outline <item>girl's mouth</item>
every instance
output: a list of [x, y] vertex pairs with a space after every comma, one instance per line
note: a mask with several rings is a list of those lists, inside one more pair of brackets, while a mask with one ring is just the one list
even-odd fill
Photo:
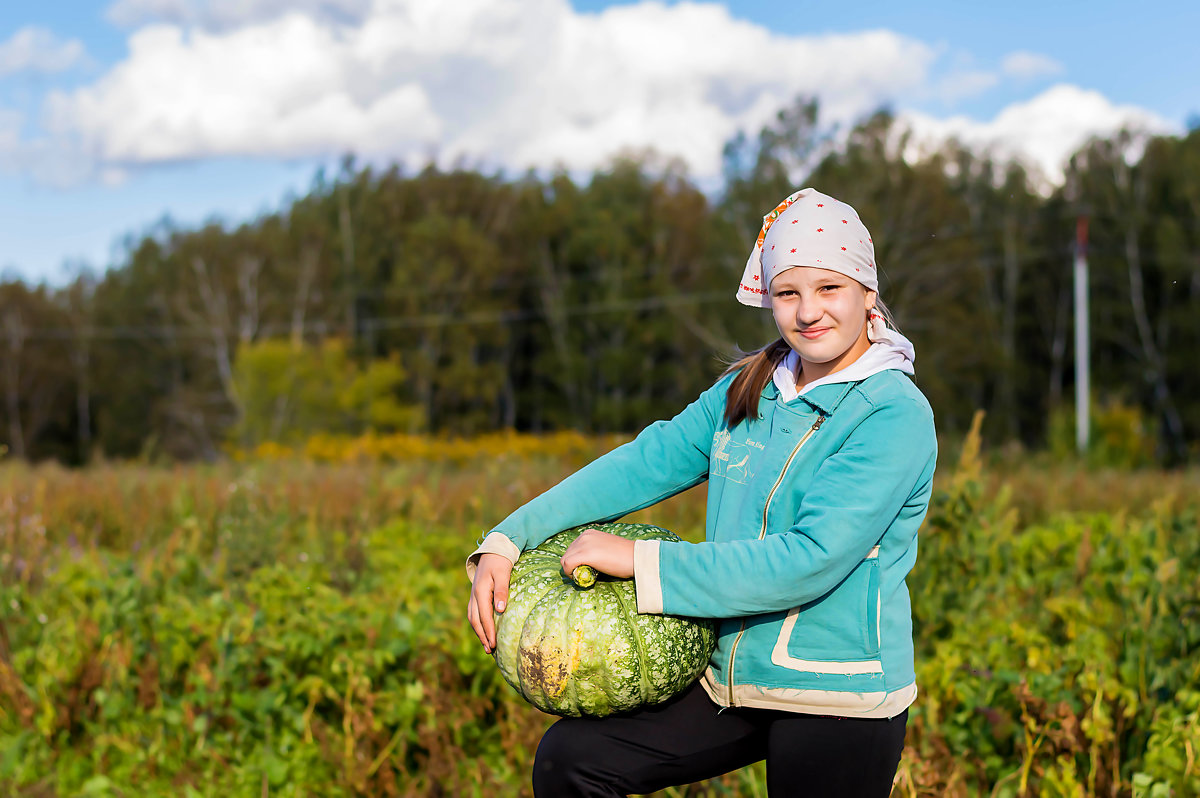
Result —
[[828, 332], [830, 328], [824, 327], [819, 328], [812, 328], [799, 331], [800, 335], [811, 340], [819, 337]]

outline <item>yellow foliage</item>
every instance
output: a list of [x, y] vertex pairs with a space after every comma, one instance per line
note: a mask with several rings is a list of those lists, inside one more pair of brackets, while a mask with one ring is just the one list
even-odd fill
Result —
[[293, 447], [274, 442], [264, 442], [248, 451], [236, 451], [233, 456], [238, 460], [278, 461], [296, 459], [327, 463], [422, 461], [445, 461], [459, 463], [479, 459], [545, 457], [564, 457], [577, 458], [594, 456], [624, 441], [620, 436], [587, 436], [574, 431], [563, 431], [540, 435], [514, 432], [510, 430], [468, 438], [456, 438], [427, 435], [367, 433], [359, 436], [316, 434], [300, 445]]

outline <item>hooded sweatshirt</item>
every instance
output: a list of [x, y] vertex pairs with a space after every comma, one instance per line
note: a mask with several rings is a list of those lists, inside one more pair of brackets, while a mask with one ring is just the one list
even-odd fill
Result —
[[875, 344], [852, 365], [797, 392], [793, 370], [784, 367], [763, 390], [757, 415], [729, 428], [724, 419], [726, 393], [734, 375], [727, 374], [673, 419], [650, 425], [634, 440], [606, 454], [517, 510], [493, 529], [471, 559], [484, 552], [500, 553], [512, 560], [562, 529], [614, 520], [708, 480], [705, 541], [701, 543], [638, 541], [634, 549], [637, 612], [718, 618], [718, 643], [701, 683], [716, 704], [852, 717], [892, 717], [915, 699], [911, 612], [905, 578], [915, 562], [917, 533], [931, 495], [936, 446], [930, 407], [909, 377], [911, 345], [897, 333]]

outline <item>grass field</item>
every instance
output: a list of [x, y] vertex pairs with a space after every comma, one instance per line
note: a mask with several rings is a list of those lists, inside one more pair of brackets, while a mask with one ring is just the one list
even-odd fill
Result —
[[[467, 584], [461, 562], [485, 527], [614, 443], [573, 438], [539, 444], [496, 441], [342, 464], [276, 457], [206, 466], [97, 465], [81, 471], [0, 462], [0, 794], [22, 796], [336, 796], [397, 795], [504, 796], [526, 794], [528, 767], [539, 736], [552, 719], [530, 708], [505, 684], [464, 623]], [[987, 462], [970, 442], [947, 453], [912, 578], [920, 689], [895, 792], [898, 796], [1130, 795], [1200, 795], [1200, 473], [1092, 470], [1014, 458]], [[636, 515], [694, 540], [703, 533], [703, 488]], [[766, 795], [761, 768], [750, 768], [722, 779], [664, 792], [671, 796]]]

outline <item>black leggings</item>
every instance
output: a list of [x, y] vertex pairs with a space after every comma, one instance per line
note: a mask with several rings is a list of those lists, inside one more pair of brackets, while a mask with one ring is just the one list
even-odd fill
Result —
[[573, 796], [618, 796], [640, 794], [711, 778], [766, 758], [768, 790], [771, 798], [788, 796], [888, 798], [903, 748], [908, 710], [891, 719], [838, 718], [758, 709], [719, 709], [697, 683], [683, 694], [661, 705], [605, 719], [563, 718], [549, 728], [538, 747], [533, 773], [533, 788], [537, 798], [567, 798]]

